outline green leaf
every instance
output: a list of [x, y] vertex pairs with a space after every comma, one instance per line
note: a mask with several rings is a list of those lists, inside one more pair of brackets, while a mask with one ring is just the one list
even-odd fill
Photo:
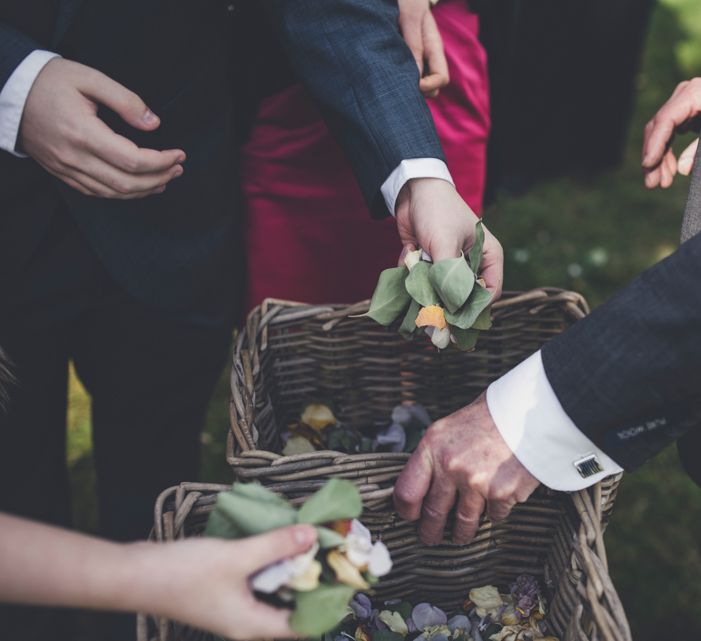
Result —
[[445, 306], [447, 311], [453, 313], [460, 309], [469, 297], [475, 282], [475, 276], [463, 256], [459, 258], [447, 259], [439, 261], [431, 266], [429, 274], [430, 280]]
[[335, 548], [345, 544], [345, 537], [333, 530], [322, 526], [317, 526], [316, 529], [318, 536], [318, 541], [320, 548], [324, 549]]
[[298, 523], [321, 524], [343, 519], [350, 519], [359, 517], [362, 512], [362, 502], [357, 488], [348, 480], [332, 478], [324, 486], [308, 499], [299, 510]]
[[481, 264], [485, 234], [482, 221], [481, 220], [477, 222], [475, 230], [475, 240], [469, 252], [469, 259], [472, 270], [476, 276], [479, 276], [479, 269]]
[[492, 296], [489, 291], [477, 283], [475, 283], [474, 289], [465, 304], [455, 313], [446, 312], [446, 320], [451, 325], [463, 329], [468, 329], [472, 327], [483, 310], [490, 304]]
[[377, 630], [372, 632], [372, 641], [404, 641], [404, 637], [400, 634], [389, 630]]
[[492, 325], [491, 310], [490, 305], [482, 311], [473, 324], [472, 329], [481, 330], [486, 330], [490, 329]]
[[403, 601], [393, 608], [394, 610], [400, 614], [405, 620], [409, 619], [411, 615], [413, 610], [413, 606], [409, 601]]
[[385, 270], [381, 273], [371, 301], [369, 311], [361, 316], [368, 316], [380, 324], [386, 326], [390, 325], [406, 307], [410, 301], [410, 297], [405, 288], [404, 280], [408, 271], [405, 267], [398, 267]]
[[415, 322], [421, 308], [421, 305], [416, 301], [412, 299], [411, 303], [400, 327], [399, 328], [399, 333], [407, 339], [411, 338], [417, 331], [421, 331], [423, 329], [417, 327]]
[[413, 300], [417, 302], [423, 307], [438, 304], [440, 301], [439, 297], [434, 288], [429, 277], [431, 266], [427, 261], [421, 261], [412, 268], [405, 280], [405, 286], [406, 290]]
[[355, 588], [341, 584], [329, 585], [322, 584], [314, 590], [306, 592], [298, 592], [296, 596], [296, 607], [290, 618], [290, 624], [293, 630], [302, 637], [317, 637], [332, 629], [346, 617], [349, 612], [349, 603], [355, 592]]
[[473, 329], [463, 329], [456, 327], [451, 327], [451, 333], [456, 340], [455, 346], [459, 349], [465, 351], [471, 350], [475, 347], [479, 334], [479, 330]]
[[208, 535], [230, 538], [239, 538], [264, 533], [270, 530], [295, 524], [297, 517], [297, 512], [292, 506], [261, 486], [236, 483], [230, 492], [223, 492], [218, 495], [214, 510], [210, 516], [206, 531]]

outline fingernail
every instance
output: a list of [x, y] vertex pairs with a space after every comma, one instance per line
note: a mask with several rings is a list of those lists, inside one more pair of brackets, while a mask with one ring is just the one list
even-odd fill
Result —
[[142, 118], [143, 122], [148, 125], [152, 125], [157, 123], [159, 119], [149, 108], [143, 115]]
[[173, 173], [173, 177], [178, 177], [182, 175], [184, 171], [182, 167], [181, 166], [177, 166], [174, 171]]
[[299, 545], [303, 545], [307, 546], [312, 544], [316, 538], [316, 533], [315, 529], [309, 526], [300, 526], [295, 528], [294, 536], [296, 541]]

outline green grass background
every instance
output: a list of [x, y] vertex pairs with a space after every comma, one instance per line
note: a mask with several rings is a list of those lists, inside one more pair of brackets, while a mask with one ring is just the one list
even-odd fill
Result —
[[[526, 289], [544, 284], [574, 289], [583, 293], [596, 306], [646, 268], [675, 249], [687, 186], [685, 178], [666, 191], [647, 192], [642, 186], [639, 162], [643, 125], [669, 95], [678, 82], [701, 73], [701, 0], [663, 0], [655, 10], [639, 77], [636, 109], [629, 134], [624, 166], [584, 183], [566, 179], [549, 182], [520, 198], [501, 197], [486, 215], [490, 226], [506, 247], [506, 284], [509, 289]], [[638, 472], [625, 477], [606, 538], [612, 575], [630, 619], [636, 641], [656, 641], [663, 639], [701, 640], [701, 490], [684, 477], [674, 448], [669, 449]], [[76, 525], [82, 530], [93, 530], [96, 510], [93, 489], [89, 400], [74, 375], [70, 387], [68, 462], [72, 471]], [[212, 402], [203, 439], [203, 480], [228, 482], [231, 478], [224, 463], [224, 446], [228, 420], [227, 382], [223, 376]]]

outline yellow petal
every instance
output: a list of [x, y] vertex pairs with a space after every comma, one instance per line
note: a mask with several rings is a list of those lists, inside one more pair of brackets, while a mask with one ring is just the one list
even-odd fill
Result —
[[417, 327], [431, 326], [440, 329], [444, 329], [447, 325], [443, 308], [437, 305], [430, 305], [421, 309], [416, 319], [415, 323]]
[[327, 406], [320, 404], [310, 404], [306, 406], [300, 420], [307, 425], [317, 430], [322, 430], [327, 426], [335, 424], [337, 421], [333, 413]]
[[298, 591], [310, 591], [316, 589], [319, 584], [319, 580], [322, 570], [322, 566], [320, 562], [316, 560], [312, 560], [304, 573], [295, 577], [288, 583], [288, 587]]
[[309, 440], [301, 436], [294, 436], [288, 439], [282, 452], [283, 455], [288, 456], [312, 452], [316, 451], [316, 449]]
[[333, 550], [327, 554], [327, 561], [329, 565], [334, 571], [338, 580], [343, 583], [352, 587], [363, 590], [371, 588], [362, 576], [358, 568], [350, 562], [344, 554], [336, 550]]
[[370, 641], [370, 637], [366, 629], [362, 626], [357, 626], [354, 637], [356, 641]]

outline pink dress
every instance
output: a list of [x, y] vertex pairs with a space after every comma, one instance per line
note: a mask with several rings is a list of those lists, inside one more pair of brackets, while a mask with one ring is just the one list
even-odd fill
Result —
[[[296, 85], [266, 99], [261, 105], [251, 138], [242, 151], [242, 174], [246, 213], [247, 285], [247, 310], [269, 297], [314, 303], [355, 302], [371, 296], [380, 270], [395, 265], [401, 249], [393, 219], [372, 221], [346, 158], [331, 136], [316, 107], [302, 86]], [[485, 51], [478, 39], [479, 17], [470, 11], [466, 0], [443, 0], [434, 7], [434, 15], [443, 38], [450, 71], [450, 84], [435, 98], [428, 101], [453, 179], [460, 194], [477, 213], [481, 212], [485, 178], [486, 150], [490, 124], [488, 76]]]

